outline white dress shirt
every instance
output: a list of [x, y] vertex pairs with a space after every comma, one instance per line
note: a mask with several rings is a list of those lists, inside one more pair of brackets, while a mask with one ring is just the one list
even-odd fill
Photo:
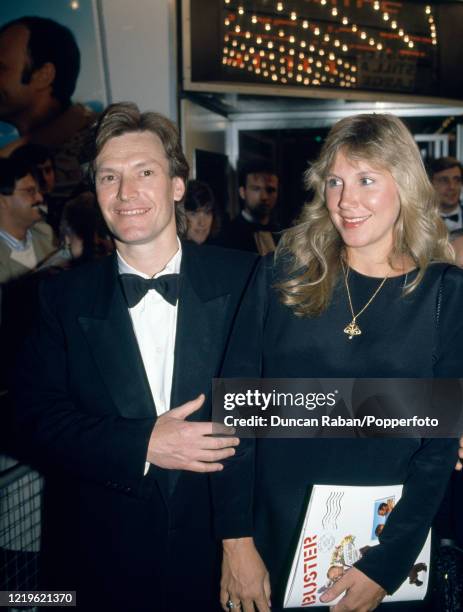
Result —
[[25, 240], [19, 240], [4, 230], [0, 230], [0, 240], [3, 240], [11, 250], [10, 258], [31, 270], [35, 268], [38, 262], [37, 256], [34, 249], [32, 234], [30, 230], [27, 231]]
[[[140, 351], [152, 396], [154, 401], [157, 415], [161, 415], [170, 409], [175, 346], [178, 303], [174, 306], [165, 300], [155, 289], [150, 289], [139, 303], [129, 309], [134, 331]], [[156, 274], [154, 279], [166, 274], [180, 273], [182, 251], [180, 241], [178, 241], [179, 249], [163, 270]], [[126, 262], [118, 251], [117, 253], [119, 274], [127, 273], [136, 274], [148, 280], [149, 276], [135, 269]], [[145, 476], [149, 467], [148, 461], [145, 465]]]
[[[128, 310], [130, 315], [156, 409], [157, 416], [161, 415], [170, 409], [170, 401], [174, 363], [174, 356], [178, 303], [174, 306], [165, 300], [155, 289], [150, 289], [139, 303]], [[181, 246], [179, 241], [179, 249], [163, 270], [156, 274], [154, 279], [166, 274], [179, 273], [182, 254]], [[129, 265], [118, 252], [118, 266], [120, 274], [128, 273], [135, 274], [147, 279], [151, 278]]]

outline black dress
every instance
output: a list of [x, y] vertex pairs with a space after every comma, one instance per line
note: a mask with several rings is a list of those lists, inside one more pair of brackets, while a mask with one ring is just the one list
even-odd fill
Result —
[[[343, 329], [352, 319], [343, 279], [339, 279], [329, 307], [320, 317], [300, 318], [280, 302], [278, 294], [272, 287], [279, 274], [266, 259], [263, 263], [248, 305], [243, 307], [230, 348], [225, 374], [243, 377], [261, 375], [267, 378], [406, 378], [460, 377], [463, 371], [463, 271], [453, 266], [438, 264], [430, 266], [418, 288], [408, 296], [402, 296], [402, 285], [416, 273], [388, 279], [374, 300], [357, 321], [364, 333], [349, 340]], [[274, 604], [280, 605], [301, 523], [312, 484], [378, 485], [405, 483], [402, 499], [388, 520], [380, 539], [380, 545], [371, 548], [355, 565], [389, 592], [395, 591], [406, 577], [422, 545], [442, 498], [456, 458], [456, 440], [441, 439], [267, 439], [256, 440], [253, 534], [271, 577]], [[351, 270], [349, 280], [354, 312], [358, 312], [374, 293], [382, 279], [368, 277]], [[243, 471], [247, 460], [249, 469], [252, 454], [245, 441], [240, 452]]]

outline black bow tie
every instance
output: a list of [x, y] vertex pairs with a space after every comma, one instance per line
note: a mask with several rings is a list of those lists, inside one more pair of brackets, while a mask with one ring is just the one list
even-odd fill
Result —
[[449, 215], [445, 215], [442, 217], [444, 221], [449, 220], [454, 222], [458, 222], [459, 220], [459, 214], [457, 213]]
[[174, 306], [177, 302], [179, 291], [179, 274], [169, 274], [163, 275], [157, 278], [147, 279], [134, 274], [121, 274], [119, 277], [121, 282], [123, 291], [129, 308], [134, 307], [146, 294], [150, 289], [154, 289], [169, 303]]

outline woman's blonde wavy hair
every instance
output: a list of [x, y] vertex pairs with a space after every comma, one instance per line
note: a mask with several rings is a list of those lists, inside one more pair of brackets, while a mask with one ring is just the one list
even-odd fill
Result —
[[284, 264], [284, 279], [276, 284], [282, 302], [292, 308], [297, 316], [315, 316], [321, 314], [329, 304], [335, 284], [341, 272], [341, 258], [343, 254], [343, 242], [328, 213], [325, 197], [325, 181], [334, 163], [336, 154], [341, 150], [351, 161], [366, 160], [371, 165], [390, 172], [396, 183], [400, 200], [400, 212], [394, 228], [394, 242], [390, 257], [390, 263], [405, 255], [410, 256], [419, 272], [404, 289], [405, 294], [412, 292], [421, 281], [429, 264], [435, 261], [454, 262], [453, 251], [449, 244], [447, 231], [439, 216], [437, 196], [428, 178], [417, 146], [410, 132], [400, 119], [390, 114], [362, 114], [341, 119], [330, 131], [318, 159], [306, 172], [304, 177], [306, 187], [314, 192], [313, 200], [305, 205], [295, 226], [286, 231], [279, 244], [276, 255]]

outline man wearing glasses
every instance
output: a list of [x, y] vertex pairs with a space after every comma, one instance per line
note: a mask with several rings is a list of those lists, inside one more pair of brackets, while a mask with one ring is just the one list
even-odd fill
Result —
[[4, 283], [23, 275], [35, 269], [55, 248], [53, 244], [53, 235], [51, 227], [43, 222], [40, 208], [43, 203], [43, 198], [36, 175], [35, 169], [31, 166], [8, 159], [0, 159], [0, 283]]
[[440, 214], [450, 233], [463, 228], [463, 210], [460, 200], [461, 194], [463, 170], [462, 165], [456, 158], [450, 157], [442, 157], [431, 161], [429, 168], [429, 173], [431, 181], [440, 199]]

